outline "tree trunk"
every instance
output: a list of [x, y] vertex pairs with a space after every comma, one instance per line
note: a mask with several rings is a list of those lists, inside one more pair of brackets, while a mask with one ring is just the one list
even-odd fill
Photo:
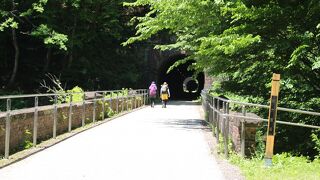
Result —
[[77, 24], [77, 19], [75, 15], [74, 20], [71, 36], [70, 47], [69, 55], [68, 64], [68, 68], [70, 68], [72, 64], [73, 60], [73, 52], [74, 40], [75, 32]]
[[73, 50], [71, 49], [69, 53], [68, 64], [68, 68], [70, 68], [72, 64], [73, 60]]
[[18, 68], [19, 59], [19, 55], [20, 53], [17, 40], [16, 31], [13, 27], [12, 32], [12, 40], [15, 52], [14, 61], [14, 65], [11, 77], [8, 84], [8, 87], [12, 87], [15, 81], [16, 76]]
[[46, 60], [45, 65], [43, 69], [44, 74], [48, 69], [51, 61], [52, 48], [50, 46], [47, 50], [46, 56]]
[[[15, 52], [14, 61], [14, 65], [13, 69], [12, 74], [8, 83], [8, 87], [12, 87], [15, 81], [16, 76], [18, 68], [18, 64], [19, 56], [20, 53], [17, 40], [16, 29], [12, 28], [12, 41], [14, 48]], [[14, 0], [12, 0], [12, 12], [14, 12], [16, 8], [16, 5]]]

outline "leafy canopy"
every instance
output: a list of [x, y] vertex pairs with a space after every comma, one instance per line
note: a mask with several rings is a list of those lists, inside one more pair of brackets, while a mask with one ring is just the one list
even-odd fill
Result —
[[[248, 101], [263, 103], [267, 103], [270, 96], [269, 92], [272, 73], [280, 73], [282, 78], [280, 97], [280, 106], [318, 111], [319, 107], [320, 82], [320, 33], [319, 29], [320, 9], [320, 2], [316, 0], [292, 1], [275, 0], [267, 1], [245, 0], [138, 0], [133, 3], [126, 3], [125, 6], [143, 6], [150, 11], [141, 17], [134, 17], [131, 22], [136, 23], [136, 34], [122, 44], [126, 45], [143, 40], [150, 39], [160, 33], [165, 32], [175, 41], [164, 44], [159, 44], [154, 47], [163, 50], [180, 50], [187, 51], [189, 55], [186, 59], [192, 59], [197, 62], [193, 64], [197, 69], [204, 70], [213, 76], [220, 76], [227, 77], [228, 81], [221, 82], [221, 92], [248, 97]], [[296, 129], [284, 129], [279, 130], [278, 139], [285, 143], [276, 147], [282, 150], [289, 149], [307, 154], [312, 152], [304, 149], [310, 149], [312, 145], [309, 138], [311, 131], [306, 130], [307, 141], [299, 137], [299, 133], [295, 133]], [[297, 115], [283, 114], [278, 117], [283, 120], [308, 123], [320, 125], [320, 120], [316, 118]]]

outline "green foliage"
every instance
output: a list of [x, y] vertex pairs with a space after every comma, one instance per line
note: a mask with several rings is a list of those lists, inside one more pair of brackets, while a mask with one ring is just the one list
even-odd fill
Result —
[[13, 18], [9, 17], [11, 18], [6, 19], [5, 21], [0, 24], [0, 31], [4, 31], [4, 29], [10, 27], [16, 29], [18, 28], [18, 22], [15, 22]]
[[319, 135], [316, 134], [319, 134], [320, 131], [319, 130], [311, 134], [312, 141], [316, 144], [315, 145], [314, 149], [317, 150], [318, 154], [316, 157], [316, 158], [320, 158], [320, 140]]
[[[319, 109], [320, 73], [320, 47], [319, 40], [320, 34], [319, 15], [320, 6], [319, 1], [314, 0], [296, 1], [266, 1], [244, 0], [209, 1], [189, 0], [191, 1], [169, 0], [154, 1], [150, 0], [137, 0], [133, 3], [126, 3], [127, 7], [146, 6], [150, 9], [144, 16], [131, 19], [136, 23], [136, 35], [127, 40], [123, 45], [128, 45], [135, 42], [150, 39], [164, 33], [171, 37], [172, 42], [158, 44], [154, 47], [163, 50], [180, 50], [188, 52], [188, 59], [193, 59], [195, 68], [204, 70], [214, 77], [224, 76], [229, 80], [221, 82], [216, 93], [249, 101], [255, 103], [268, 104], [271, 78], [273, 73], [280, 73], [282, 81], [279, 102], [279, 106], [293, 108], [316, 111]], [[311, 130], [302, 129], [285, 126], [277, 126], [277, 141], [276, 152], [291, 151], [297, 154], [314, 155], [311, 139], [305, 138], [311, 136]], [[319, 125], [319, 118], [289, 113], [281, 113], [277, 116], [281, 120]], [[265, 116], [265, 112], [255, 109], [258, 115]]]
[[[48, 84], [44, 79], [42, 83], [40, 83], [41, 87], [45, 88], [47, 93], [51, 93], [58, 94], [57, 97], [57, 102], [58, 104], [65, 103], [69, 103], [71, 99], [71, 95], [72, 97], [72, 102], [81, 102], [83, 101], [84, 91], [83, 89], [77, 86], [74, 87], [70, 90], [65, 90], [62, 86], [62, 84], [59, 78], [58, 78], [54, 75], [50, 74], [46, 74], [46, 75], [50, 80], [52, 84], [52, 86], [48, 85]], [[54, 102], [54, 98], [52, 96], [51, 98], [51, 102]]]
[[32, 147], [33, 147], [32, 136], [32, 132], [28, 129], [27, 128], [24, 132], [24, 140], [23, 145], [24, 149], [28, 149]]
[[255, 157], [259, 159], [263, 159], [265, 155], [265, 138], [264, 134], [262, 130], [258, 130], [256, 133], [255, 140], [256, 138], [256, 146], [255, 150], [254, 154], [255, 152]]
[[117, 113], [114, 111], [113, 110], [111, 107], [108, 107], [107, 113], [107, 117], [111, 117], [115, 115]]
[[[16, 99], [11, 99], [11, 110], [20, 109], [24, 108], [31, 107], [34, 105], [33, 99], [22, 98], [18, 98]], [[23, 94], [23, 91], [5, 91], [1, 91], [0, 89], [0, 96], [17, 95]], [[0, 111], [5, 112], [3, 111], [7, 111], [7, 103], [6, 99], [4, 99], [0, 101]]]
[[277, 180], [286, 179], [318, 179], [320, 178], [320, 174], [318, 170], [320, 166], [320, 162], [319, 159], [315, 159], [315, 160], [311, 162], [306, 158], [301, 156], [299, 157], [293, 156], [289, 154], [286, 153], [274, 155], [272, 161], [274, 166], [267, 168], [264, 165], [264, 160], [256, 158], [250, 159], [245, 159], [236, 154], [232, 154], [229, 159], [230, 162], [240, 167], [241, 170], [247, 179], [250, 180], [260, 179], [262, 180], [273, 179]]
[[76, 85], [73, 89], [69, 90], [67, 90], [67, 93], [71, 93], [71, 95], [68, 95], [66, 98], [66, 102], [70, 102], [71, 97], [72, 95], [72, 102], [82, 102], [83, 100], [83, 91], [84, 93], [83, 89], [77, 86]]
[[[128, 96], [128, 94], [129, 90], [126, 88], [122, 88], [122, 90], [121, 91], [117, 93], [118, 95], [118, 97], [124, 97]], [[113, 94], [113, 98], [114, 97], [117, 95], [115, 94]]]
[[66, 43], [68, 40], [68, 39], [67, 35], [61, 34], [56, 32], [47, 26], [48, 25], [41, 24], [36, 30], [31, 33], [31, 35], [38, 37], [42, 37], [44, 41], [44, 44], [53, 46], [57, 46], [58, 48], [66, 51], [67, 50]]
[[217, 149], [218, 147], [218, 153], [222, 154], [223, 152], [224, 154], [224, 139], [221, 133], [219, 132], [218, 131], [219, 135], [219, 143]]
[[[217, 148], [217, 152], [220, 154], [224, 154], [225, 150], [224, 139], [223, 134], [219, 132], [219, 143]], [[227, 143], [229, 154], [232, 153], [233, 153], [232, 148], [233, 144], [232, 146], [232, 141], [229, 136], [228, 141], [228, 145]], [[214, 130], [215, 129], [212, 129], [212, 133]]]
[[5, 0], [0, 3], [0, 42], [0, 56], [2, 60], [0, 64], [1, 79], [0, 84], [1, 88], [6, 89], [8, 81], [12, 72], [12, 68], [14, 64], [15, 50], [12, 45], [12, 37], [11, 28], [19, 28], [16, 32], [17, 36], [17, 43], [20, 51], [19, 65], [14, 88], [20, 88], [31, 93], [39, 92], [38, 85], [41, 80], [45, 78], [45, 73], [50, 73], [60, 77], [64, 89], [70, 89], [78, 85], [87, 90], [117, 89], [128, 86], [136, 88], [141, 88], [147, 85], [136, 83], [143, 80], [142, 76], [146, 71], [143, 65], [145, 57], [144, 49], [149, 45], [143, 45], [123, 47], [120, 45], [132, 32], [133, 28], [128, 27], [128, 20], [130, 15], [136, 13], [135, 9], [123, 8], [122, 4], [123, 0], [114, 0], [110, 1], [102, 0], [91, 1], [69, 0], [62, 0], [52, 1], [42, 0], [16, 1], [12, 7], [12, 1]]
[[43, 13], [44, 11], [44, 5], [46, 5], [48, 0], [38, 0], [40, 1], [32, 4], [33, 10], [37, 11], [35, 12]]

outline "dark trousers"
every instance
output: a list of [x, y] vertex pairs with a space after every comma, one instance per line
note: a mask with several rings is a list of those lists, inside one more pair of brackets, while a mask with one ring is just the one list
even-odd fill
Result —
[[162, 100], [162, 107], [165, 108], [166, 108], [166, 107], [168, 100]]
[[156, 97], [151, 97], [151, 95], [149, 99], [150, 99], [150, 103], [151, 107], [154, 107]]

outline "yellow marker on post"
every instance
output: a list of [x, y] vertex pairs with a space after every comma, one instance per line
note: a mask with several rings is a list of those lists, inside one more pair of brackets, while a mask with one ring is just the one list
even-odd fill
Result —
[[272, 166], [272, 160], [274, 145], [275, 130], [276, 124], [277, 110], [278, 98], [280, 87], [280, 74], [275, 74], [274, 72], [272, 79], [272, 84], [271, 93], [270, 104], [268, 121], [267, 138], [266, 144], [265, 161], [265, 165], [268, 166]]

